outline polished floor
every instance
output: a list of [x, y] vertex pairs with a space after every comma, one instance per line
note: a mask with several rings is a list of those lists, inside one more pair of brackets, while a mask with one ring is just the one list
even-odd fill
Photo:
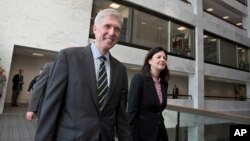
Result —
[[6, 104], [4, 108], [4, 110], [3, 114], [0, 114], [0, 141], [33, 141], [36, 128], [37, 120], [29, 121], [28, 122], [25, 118], [25, 114], [27, 109], [27, 105], [20, 105], [17, 107], [12, 107], [8, 104]]

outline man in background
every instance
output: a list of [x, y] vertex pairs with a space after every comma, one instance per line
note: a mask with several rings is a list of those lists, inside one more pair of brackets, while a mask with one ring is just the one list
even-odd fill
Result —
[[35, 114], [37, 114], [37, 116], [38, 120], [39, 120], [41, 109], [42, 104], [46, 89], [47, 85], [47, 82], [49, 78], [51, 69], [53, 65], [53, 62], [52, 62], [44, 65], [43, 70], [39, 76], [36, 83], [35, 84], [32, 92], [32, 96], [29, 102], [28, 108], [26, 114], [26, 119], [30, 121], [35, 118]]
[[6, 75], [4, 73], [4, 69], [0, 67], [0, 99], [2, 96], [3, 92], [4, 84], [7, 79], [6, 80]]
[[179, 94], [179, 88], [175, 85], [177, 84], [174, 84], [173, 91], [173, 99], [177, 99]]
[[43, 68], [41, 68], [38, 75], [35, 76], [31, 81], [28, 88], [27, 94], [30, 95], [31, 93], [31, 91], [33, 91], [34, 84], [36, 83], [39, 76], [42, 72], [43, 70]]
[[11, 106], [14, 107], [18, 106], [17, 104], [17, 100], [21, 90], [22, 90], [22, 86], [24, 83], [23, 78], [23, 74], [22, 76], [23, 72], [23, 69], [20, 68], [18, 71], [19, 71], [19, 73], [14, 75], [13, 79], [12, 80], [13, 85], [12, 90], [13, 90], [11, 102]]

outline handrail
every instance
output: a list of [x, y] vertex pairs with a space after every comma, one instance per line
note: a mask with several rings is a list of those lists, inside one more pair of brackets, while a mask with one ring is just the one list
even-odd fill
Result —
[[229, 120], [239, 123], [246, 124], [250, 124], [250, 117], [236, 115], [227, 113], [223, 113], [219, 112], [206, 110], [204, 109], [200, 109], [184, 107], [173, 105], [168, 105], [167, 104], [166, 109], [174, 111], [182, 112], [192, 114], [206, 116], [218, 118]]
[[228, 99], [232, 99], [243, 100], [250, 99], [250, 98], [240, 97], [235, 97], [237, 96], [233, 97], [229, 97], [219, 96], [203, 96], [206, 98], [219, 98], [223, 99], [221, 98]]
[[[179, 94], [178, 93], [178, 98], [179, 96], [182, 97], [190, 97], [190, 99], [192, 99], [192, 95]], [[173, 94], [167, 94], [167, 96], [173, 96]]]

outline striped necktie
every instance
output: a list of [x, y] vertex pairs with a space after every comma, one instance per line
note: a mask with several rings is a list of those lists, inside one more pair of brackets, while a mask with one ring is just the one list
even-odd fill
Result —
[[107, 74], [106, 70], [105, 63], [106, 58], [103, 56], [102, 56], [99, 58], [101, 62], [99, 69], [98, 82], [97, 87], [98, 97], [98, 101], [101, 108], [102, 108], [104, 101], [105, 98], [108, 90], [108, 85]]

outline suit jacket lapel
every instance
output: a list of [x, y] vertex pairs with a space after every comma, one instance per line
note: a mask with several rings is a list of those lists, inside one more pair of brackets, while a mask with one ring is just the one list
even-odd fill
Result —
[[165, 86], [162, 82], [161, 84], [162, 98], [163, 102], [162, 103], [163, 105], [165, 101], [166, 103], [167, 97], [167, 93], [166, 88], [167, 90], [166, 86], [166, 84]]
[[84, 68], [86, 71], [88, 78], [88, 80], [85, 80], [89, 82], [88, 84], [91, 91], [92, 96], [94, 100], [96, 106], [99, 111], [99, 106], [97, 94], [97, 86], [95, 70], [94, 62], [93, 57], [91, 50], [90, 45], [86, 47], [83, 50], [83, 55], [81, 57], [83, 58], [81, 58]]

